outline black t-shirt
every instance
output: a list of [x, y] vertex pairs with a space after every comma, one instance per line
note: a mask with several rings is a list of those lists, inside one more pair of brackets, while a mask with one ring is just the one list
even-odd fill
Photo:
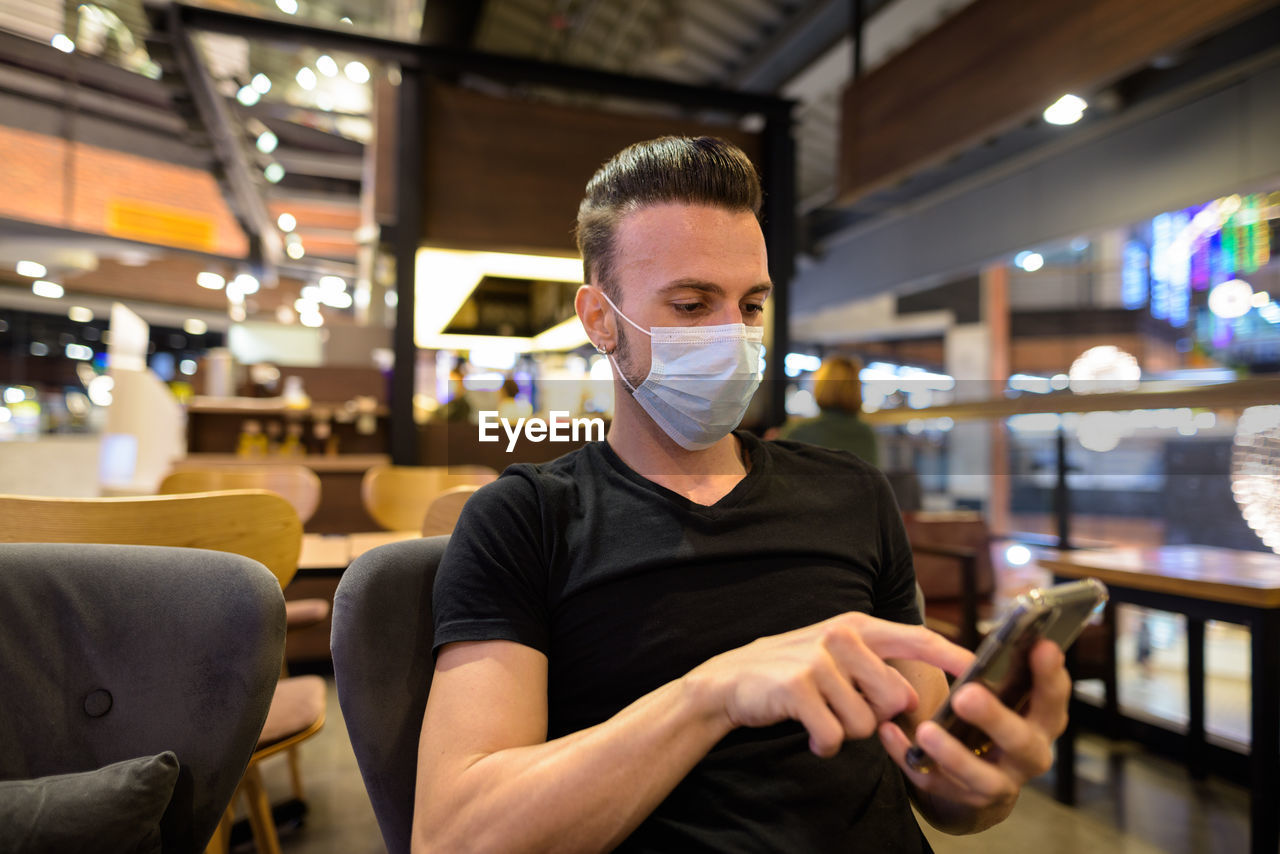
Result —
[[[910, 550], [889, 484], [879, 471], [850, 454], [792, 442], [764, 442], [739, 432], [752, 466], [742, 482], [712, 506], [699, 505], [633, 472], [605, 442], [596, 442], [544, 465], [515, 464], [469, 499], [439, 568], [434, 594], [435, 646], [458, 641], [511, 640], [548, 655], [549, 740], [600, 723], [637, 699], [721, 652], [853, 610], [904, 623], [919, 623]], [[824, 760], [809, 752], [807, 732], [797, 723], [737, 729], [715, 746], [618, 851], [916, 852], [929, 850], [909, 808], [904, 780], [876, 737], [847, 743], [836, 757]]]

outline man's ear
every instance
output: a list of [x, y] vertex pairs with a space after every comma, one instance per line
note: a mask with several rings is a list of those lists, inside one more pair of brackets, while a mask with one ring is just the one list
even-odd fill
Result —
[[577, 291], [575, 297], [575, 310], [587, 333], [592, 345], [610, 353], [616, 349], [617, 341], [616, 319], [614, 313], [605, 300], [598, 285], [583, 285]]

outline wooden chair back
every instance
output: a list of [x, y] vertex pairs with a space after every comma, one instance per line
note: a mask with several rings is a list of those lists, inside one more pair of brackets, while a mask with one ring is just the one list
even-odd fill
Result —
[[914, 555], [917, 580], [928, 602], [961, 599], [966, 593], [964, 580], [954, 557], [916, 547], [921, 546], [938, 547], [943, 553], [947, 549], [972, 550], [976, 559], [973, 593], [980, 597], [989, 597], [995, 591], [995, 577], [989, 549], [991, 536], [982, 514], [975, 511], [905, 513], [903, 518]]
[[362, 483], [362, 499], [366, 511], [379, 525], [388, 530], [420, 530], [433, 500], [447, 490], [461, 486], [481, 486], [496, 479], [498, 472], [486, 466], [403, 466], [381, 465], [370, 468], [364, 476]]
[[264, 490], [233, 490], [182, 495], [117, 498], [59, 498], [0, 495], [0, 542], [48, 542], [170, 546], [208, 549], [242, 555], [262, 563], [275, 575], [283, 589], [295, 574], [302, 541], [302, 525], [292, 505], [278, 494]]
[[466, 502], [480, 487], [475, 485], [466, 485], [448, 489], [436, 497], [431, 503], [423, 520], [421, 534], [426, 537], [451, 534]]
[[315, 513], [321, 494], [321, 482], [316, 473], [304, 465], [285, 463], [254, 465], [227, 464], [223, 465], [181, 463], [161, 481], [158, 493], [164, 495], [230, 490], [263, 489], [280, 494], [293, 506], [304, 526]]

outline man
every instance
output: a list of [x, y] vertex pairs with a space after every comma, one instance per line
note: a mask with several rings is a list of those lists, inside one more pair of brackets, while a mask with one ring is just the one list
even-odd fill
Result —
[[[626, 148], [596, 172], [579, 211], [578, 237], [588, 279], [575, 305], [593, 344], [612, 359], [617, 409], [607, 438], [544, 465], [516, 465], [470, 499], [440, 568], [435, 591], [436, 667], [420, 743], [414, 841], [418, 851], [927, 851], [907, 803], [910, 794], [931, 822], [954, 833], [983, 829], [1008, 815], [1023, 781], [1049, 767], [1051, 741], [1063, 729], [1069, 683], [1057, 648], [1046, 642], [1033, 651], [1034, 693], [1024, 718], [975, 685], [956, 697], [957, 712], [992, 735], [997, 747], [980, 759], [926, 720], [947, 693], [943, 671], [960, 672], [972, 655], [919, 626], [911, 558], [901, 521], [883, 476], [851, 455], [794, 443], [766, 443], [734, 430], [758, 382], [763, 304], [770, 290], [756, 172], [741, 150], [719, 140], [664, 138]], [[904, 765], [909, 733], [936, 760], [928, 776]]]

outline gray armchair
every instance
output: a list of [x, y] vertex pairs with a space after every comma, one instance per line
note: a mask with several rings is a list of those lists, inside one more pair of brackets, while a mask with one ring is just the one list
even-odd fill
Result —
[[331, 646], [339, 701], [361, 773], [389, 854], [404, 854], [410, 847], [419, 735], [434, 668], [433, 653], [432, 586], [448, 535], [393, 543], [373, 549], [357, 558], [344, 573], [335, 595]]
[[[0, 543], [0, 738], [0, 802], [0, 836], [22, 832], [28, 839], [7, 838], [21, 850], [115, 850], [109, 831], [64, 826], [95, 821], [83, 788], [71, 790], [70, 807], [57, 812], [46, 790], [26, 799], [36, 816], [14, 807], [35, 786], [62, 774], [55, 781], [95, 779], [100, 790], [102, 775], [81, 774], [128, 760], [172, 752], [159, 809], [158, 831], [142, 850], [201, 852], [217, 829], [261, 732], [279, 672], [284, 640], [284, 603], [276, 578], [260, 563], [237, 555], [194, 549], [143, 546]], [[136, 795], [137, 779], [124, 780], [124, 795]], [[12, 822], [25, 820], [29, 826], [14, 831]], [[112, 817], [110, 804], [97, 815]]]

